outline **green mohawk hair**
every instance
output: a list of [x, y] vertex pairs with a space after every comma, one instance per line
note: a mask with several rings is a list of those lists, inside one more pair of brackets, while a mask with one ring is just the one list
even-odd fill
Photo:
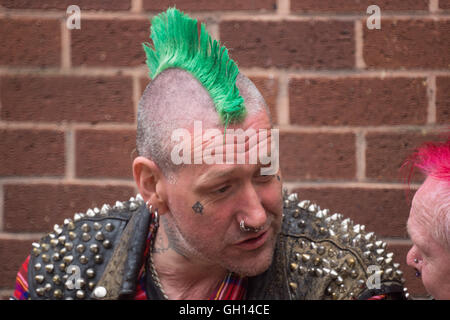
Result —
[[190, 73], [204, 86], [211, 96], [225, 129], [229, 123], [240, 122], [245, 116], [246, 112], [243, 99], [240, 94], [236, 84], [236, 78], [239, 72], [238, 67], [228, 54], [228, 50], [217, 41], [212, 39], [203, 23], [201, 24], [200, 37], [198, 33], [197, 21], [175, 8], [169, 8], [168, 10], [154, 17], [151, 22], [151, 38], [154, 46], [148, 43], [143, 44], [147, 59], [146, 61], [150, 71], [150, 76], [153, 80], [160, 73], [169, 68], [180, 68]]

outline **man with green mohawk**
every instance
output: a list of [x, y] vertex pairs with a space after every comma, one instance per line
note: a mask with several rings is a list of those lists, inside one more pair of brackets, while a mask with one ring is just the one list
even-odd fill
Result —
[[[263, 98], [252, 82], [239, 72], [237, 65], [229, 56], [227, 49], [211, 38], [203, 24], [198, 31], [198, 22], [173, 7], [153, 18], [151, 30], [152, 43], [144, 45], [152, 80], [143, 93], [138, 110], [137, 145], [138, 154], [133, 163], [133, 175], [140, 194], [127, 201], [92, 209], [66, 220], [38, 243], [33, 244], [32, 252], [18, 276], [15, 298], [48, 299], [363, 299], [405, 298], [401, 274], [390, 253], [385, 252], [386, 243], [376, 240], [374, 234], [339, 214], [332, 214], [307, 200], [300, 201], [296, 194], [283, 193], [281, 171], [272, 161], [277, 152], [277, 131], [272, 129], [269, 110]], [[266, 157], [252, 157], [268, 150]], [[267, 174], [267, 167], [275, 168]]]

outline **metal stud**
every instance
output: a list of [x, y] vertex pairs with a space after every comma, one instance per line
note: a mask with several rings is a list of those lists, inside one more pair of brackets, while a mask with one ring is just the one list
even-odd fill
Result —
[[45, 265], [45, 268], [48, 273], [53, 273], [54, 269], [54, 265], [52, 264], [49, 264]]
[[42, 266], [41, 263], [37, 263], [34, 265], [34, 269], [37, 271], [39, 271], [40, 270]]
[[59, 243], [63, 244], [64, 245], [66, 240], [66, 236], [63, 235], [59, 237], [58, 238]]
[[56, 289], [53, 294], [55, 298], [60, 299], [64, 296], [63, 295], [62, 290], [58, 289]]
[[61, 284], [61, 279], [59, 275], [54, 275], [52, 279], [55, 284], [57, 285]]
[[136, 200], [139, 201], [143, 201], [143, 199], [140, 193], [139, 192], [136, 196]]
[[84, 291], [80, 290], [77, 290], [76, 293], [76, 297], [79, 299], [83, 299], [85, 298], [85, 294]]
[[69, 238], [70, 240], [74, 240], [77, 236], [77, 234], [75, 232], [71, 231], [69, 233]]
[[68, 255], [68, 256], [63, 257], [63, 261], [68, 265], [70, 265], [73, 260], [73, 256], [72, 255]]
[[319, 255], [323, 255], [325, 252], [325, 247], [322, 245], [321, 245], [317, 247], [317, 252]]
[[106, 296], [107, 292], [106, 288], [105, 288], [101, 286], [95, 288], [93, 293], [96, 298], [104, 298]]
[[35, 281], [40, 284], [44, 281], [44, 276], [42, 275], [36, 275], [35, 277]]
[[101, 229], [102, 227], [102, 225], [100, 223], [96, 222], [93, 224], [94, 230], [96, 230], [97, 231]]
[[62, 233], [63, 229], [57, 224], [55, 224], [53, 229], [56, 234], [59, 235]]
[[44, 288], [42, 287], [36, 289], [36, 293], [40, 296], [44, 296], [45, 292]]
[[112, 242], [111, 244], [110, 240], [104, 240], [103, 243], [102, 243], [105, 248], [108, 249], [112, 247]]
[[291, 289], [291, 290], [296, 291], [298, 286], [297, 283], [293, 282], [290, 282], [289, 285]]
[[103, 262], [103, 257], [100, 255], [95, 255], [94, 258], [95, 263], [100, 264]]
[[64, 263], [60, 263], [59, 266], [60, 271], [61, 271], [65, 272], [66, 268], [66, 264]]
[[64, 248], [68, 251], [71, 251], [73, 248], [73, 243], [71, 242], [66, 242], [64, 246], [66, 247]]
[[308, 254], [302, 254], [301, 257], [303, 262], [306, 262], [310, 260], [311, 256]]
[[41, 257], [44, 262], [49, 262], [50, 260], [50, 258], [48, 254], [43, 254]]
[[39, 248], [34, 247], [32, 250], [33, 255], [37, 257], [41, 253], [41, 249]]
[[95, 287], [95, 283], [91, 281], [91, 282], [88, 283], [88, 289], [92, 291]]
[[81, 226], [81, 230], [84, 232], [88, 232], [90, 231], [90, 227], [89, 224], [85, 223]]
[[330, 273], [330, 275], [332, 279], [336, 279], [338, 276], [338, 272], [337, 274], [336, 270], [331, 270]]
[[58, 245], [59, 241], [56, 239], [52, 239], [50, 240], [50, 244], [52, 247], [56, 247]]
[[338, 276], [335, 281], [337, 281], [335, 282], [339, 285], [343, 283], [343, 278], [340, 276]]
[[96, 244], [92, 244], [90, 247], [90, 251], [94, 253], [95, 254], [97, 254], [99, 251], [99, 246]]
[[94, 269], [90, 268], [86, 270], [86, 274], [88, 278], [93, 278], [95, 277], [95, 273]]
[[98, 207], [95, 207], [93, 210], [96, 215], [100, 213], [100, 211]]
[[76, 250], [78, 253], [82, 253], [84, 252], [86, 247], [84, 246], [86, 245], [80, 244], [78, 246], [77, 244]]
[[55, 252], [52, 256], [52, 260], [55, 261], [59, 261], [61, 258], [60, 254], [57, 252]]
[[105, 238], [102, 232], [100, 231], [96, 233], [95, 238], [96, 240], [101, 241], [105, 240]]
[[82, 236], [82, 240], [85, 242], [89, 241], [91, 239], [91, 235], [88, 233], [83, 233]]
[[293, 271], [293, 272], [297, 270], [298, 268], [298, 264], [296, 263], [291, 263], [290, 266], [291, 271]]
[[48, 251], [50, 247], [49, 245], [50, 244], [44, 243], [41, 245], [42, 251], [46, 252]]
[[79, 258], [80, 263], [85, 264], [88, 262], [88, 258], [84, 255], [81, 255]]
[[315, 276], [320, 277], [324, 274], [323, 273], [322, 269], [318, 268], [316, 268], [315, 271]]
[[113, 231], [114, 229], [114, 227], [111, 223], [107, 223], [105, 226], [105, 230], [109, 232]]
[[374, 237], [374, 232], [371, 232], [367, 233], [364, 237], [367, 241], [369, 241], [373, 239]]
[[298, 270], [299, 274], [303, 274], [302, 275], [306, 273], [307, 271], [306, 267], [302, 266], [299, 266]]

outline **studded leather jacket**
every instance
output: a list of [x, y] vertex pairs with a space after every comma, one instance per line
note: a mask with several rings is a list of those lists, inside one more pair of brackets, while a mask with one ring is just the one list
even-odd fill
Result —
[[[308, 200], [298, 201], [296, 194], [286, 194], [284, 200], [283, 221], [271, 266], [263, 274], [249, 278], [246, 299], [280, 299], [291, 300], [314, 299], [366, 299], [375, 296], [391, 299], [407, 299], [409, 295], [403, 286], [404, 280], [398, 263], [393, 262], [393, 253], [386, 253], [386, 243], [375, 238], [374, 232], [366, 232], [364, 226], [356, 224], [337, 213], [331, 215], [328, 209], [322, 209]], [[145, 245], [150, 223], [150, 215], [142, 198], [138, 195], [125, 202], [118, 202], [112, 207], [106, 204], [101, 208], [90, 209], [84, 214], [75, 214], [74, 219], [65, 219], [63, 226], [55, 225], [54, 230], [33, 245], [28, 268], [29, 299], [132, 299], [135, 293], [138, 274], [143, 262]]]

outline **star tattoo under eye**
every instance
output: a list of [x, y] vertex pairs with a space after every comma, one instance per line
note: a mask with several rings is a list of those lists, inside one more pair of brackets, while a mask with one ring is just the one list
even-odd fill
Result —
[[203, 205], [199, 202], [198, 201], [192, 206], [192, 210], [193, 209], [195, 213], [197, 213], [201, 215], [203, 214]]

